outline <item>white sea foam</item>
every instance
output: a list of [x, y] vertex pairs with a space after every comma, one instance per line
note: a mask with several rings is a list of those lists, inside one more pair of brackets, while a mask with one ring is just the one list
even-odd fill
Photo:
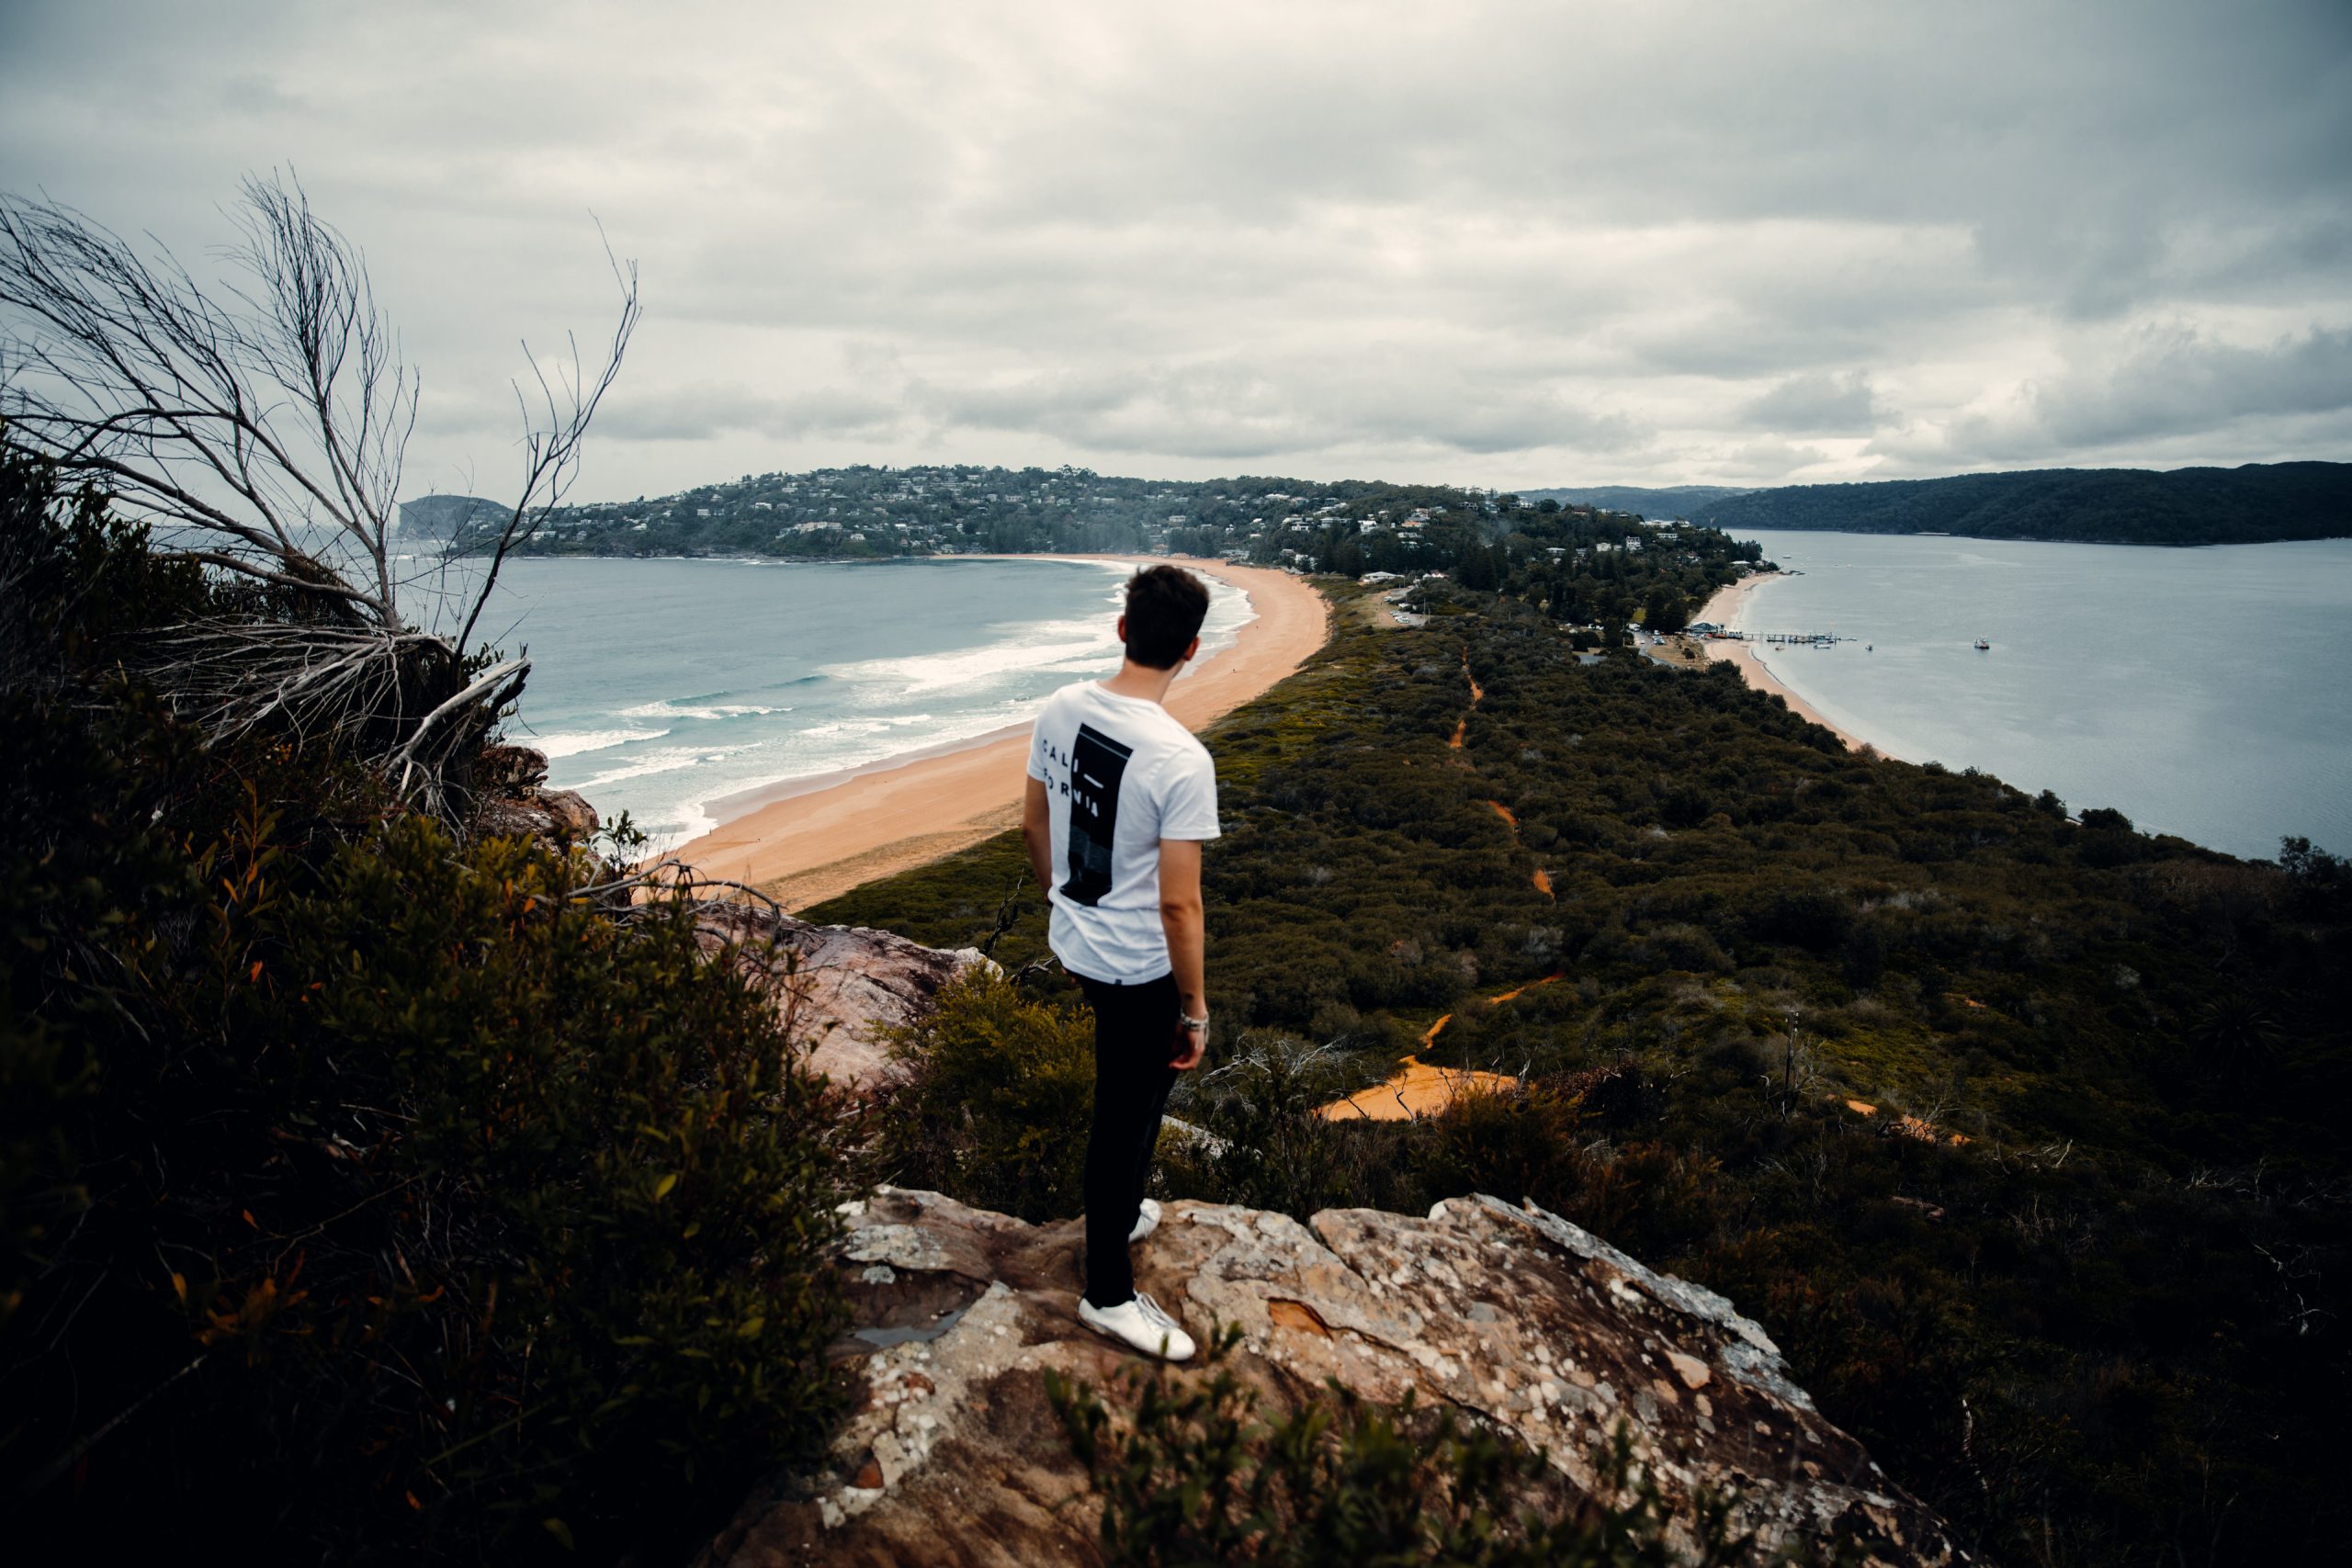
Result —
[[623, 781], [654, 774], [682, 771], [718, 761], [744, 750], [747, 747], [699, 748], [679, 747], [660, 749], [631, 759], [625, 764], [572, 785], [582, 793]]
[[599, 750], [628, 743], [660, 739], [670, 732], [665, 728], [654, 729], [634, 728], [543, 734], [531, 738], [530, 744], [551, 760]]
[[621, 710], [619, 716], [639, 718], [696, 719], [708, 721], [748, 716], [762, 716], [793, 711], [789, 705], [767, 705], [746, 704], [709, 704], [663, 699]]
[[1090, 619], [1045, 623], [982, 647], [932, 654], [860, 660], [825, 667], [825, 673], [863, 685], [880, 686], [908, 695], [952, 691], [1024, 671], [1092, 667], [1114, 660], [1118, 647], [1111, 622]]

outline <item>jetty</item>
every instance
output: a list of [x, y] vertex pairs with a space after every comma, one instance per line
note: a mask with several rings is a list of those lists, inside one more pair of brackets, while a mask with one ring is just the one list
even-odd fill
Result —
[[1828, 646], [1858, 639], [1827, 632], [1775, 632], [1724, 630], [1712, 635], [1727, 639], [1779, 645], [1802, 645]]

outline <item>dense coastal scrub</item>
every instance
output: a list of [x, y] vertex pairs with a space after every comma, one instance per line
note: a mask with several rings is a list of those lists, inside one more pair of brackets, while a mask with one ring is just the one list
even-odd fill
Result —
[[[1979, 775], [1855, 754], [1722, 670], [1672, 671], [1619, 650], [1588, 662], [1538, 603], [1456, 592], [1418, 629], [1378, 629], [1353, 616], [1310, 668], [1214, 731], [1227, 834], [1207, 857], [1215, 1055], [1172, 1110], [1206, 1134], [1164, 1143], [1167, 1192], [1307, 1212], [1351, 1203], [1408, 1211], [1472, 1190], [1535, 1198], [1645, 1259], [1721, 1289], [1770, 1329], [1826, 1414], [2003, 1562], [2277, 1562], [2320, 1555], [2352, 1524], [2324, 1456], [2346, 1393], [2343, 1314], [2352, 880], [2337, 859], [2292, 842], [2277, 863], [2242, 862]], [[988, 934], [1021, 869], [1009, 837], [808, 911], [955, 946]], [[1417, 1122], [1323, 1122], [1314, 1107], [1382, 1080], [1404, 1053], [1518, 1076], [1521, 1085]], [[997, 1104], [1036, 1115], [1042, 1090], [1001, 1083], [956, 1135], [970, 1147], [1012, 1135], [984, 1124]], [[995, 1001], [1046, 1035], [1069, 994], [1044, 978]], [[1016, 965], [1043, 953], [1035, 895], [996, 953]]]
[[836, 1398], [819, 1361], [839, 1317], [828, 1256], [844, 1174], [832, 1119], [770, 1000], [730, 963], [710, 963], [689, 907], [593, 894], [605, 863], [417, 814], [338, 745], [264, 723], [231, 738], [199, 735], [141, 677], [159, 627], [305, 613], [161, 555], [93, 494], [62, 495], [42, 467], [0, 446], [0, 776], [12, 806], [0, 830], [0, 922], [10, 953], [0, 1062], [0, 1474], [12, 1500], [10, 1546], [31, 1561], [232, 1550], [264, 1560], [448, 1561], [682, 1556], [753, 1474], [819, 1440]]

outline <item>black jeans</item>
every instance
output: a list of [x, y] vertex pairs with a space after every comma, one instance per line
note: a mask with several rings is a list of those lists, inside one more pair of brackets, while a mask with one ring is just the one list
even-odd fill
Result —
[[1124, 1303], [1135, 1294], [1127, 1238], [1139, 1212], [1166, 1101], [1178, 1074], [1169, 1064], [1174, 1055], [1181, 998], [1172, 975], [1126, 986], [1076, 976], [1095, 1015], [1095, 1089], [1092, 1121], [1084, 1172], [1086, 1300], [1100, 1309]]

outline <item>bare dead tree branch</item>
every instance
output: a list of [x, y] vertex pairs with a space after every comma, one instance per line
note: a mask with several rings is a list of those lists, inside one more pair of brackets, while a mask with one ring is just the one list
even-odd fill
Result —
[[455, 643], [463, 653], [510, 553], [535, 535], [577, 476], [581, 446], [599, 402], [616, 378], [641, 312], [635, 263], [622, 263], [606, 244], [605, 255], [622, 294], [623, 306], [602, 367], [592, 380], [582, 374], [576, 339], [570, 339], [572, 365], [560, 395], [526, 342], [523, 352], [530, 358], [544, 408], [544, 419], [533, 419], [518, 382], [516, 398], [524, 409], [526, 430], [523, 492], [492, 546], [491, 564]]
[[442, 805], [442, 764], [516, 697], [530, 669], [526, 658], [469, 671], [469, 645], [506, 558], [534, 535], [576, 476], [586, 430], [618, 371], [640, 312], [635, 267], [605, 252], [622, 295], [618, 321], [601, 363], [548, 370], [531, 357], [535, 399], [515, 388], [523, 423], [520, 492], [486, 543], [489, 569], [471, 593], [455, 639], [418, 630], [401, 604], [394, 544], [403, 457], [419, 412], [422, 382], [376, 302], [362, 253], [312, 210], [298, 179], [248, 177], [235, 212], [243, 242], [226, 254], [230, 275], [209, 291], [152, 235], [143, 251], [74, 209], [48, 201], [0, 196], [0, 371], [9, 437], [105, 491], [119, 509], [152, 525], [158, 546], [249, 585], [251, 612], [199, 626], [157, 628], [158, 685], [218, 737], [269, 722], [351, 745], [434, 808]]

